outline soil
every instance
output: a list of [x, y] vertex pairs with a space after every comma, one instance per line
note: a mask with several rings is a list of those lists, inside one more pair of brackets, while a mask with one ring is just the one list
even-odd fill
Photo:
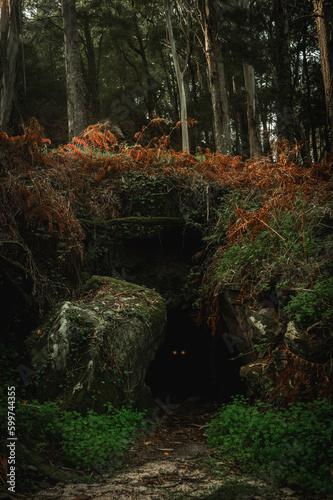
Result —
[[4, 498], [22, 498], [38, 500], [56, 499], [61, 500], [86, 500], [99, 498], [108, 499], [186, 499], [190, 498], [239, 500], [280, 499], [298, 500], [303, 499], [290, 486], [279, 487], [269, 482], [250, 475], [240, 468], [225, 460], [218, 459], [214, 450], [207, 445], [205, 433], [208, 422], [216, 410], [215, 404], [196, 398], [192, 398], [176, 406], [167, 405], [164, 419], [155, 415], [152, 430], [133, 445], [120, 468], [112, 474], [97, 470], [92, 476], [90, 484], [70, 484], [60, 483], [55, 486], [27, 496], [20, 495], [3, 497]]

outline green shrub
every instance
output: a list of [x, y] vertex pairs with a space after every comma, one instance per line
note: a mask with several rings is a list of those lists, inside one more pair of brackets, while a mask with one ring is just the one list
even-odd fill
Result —
[[144, 429], [143, 414], [126, 408], [116, 409], [110, 404], [106, 405], [106, 413], [100, 415], [89, 409], [86, 416], [74, 411], [62, 411], [55, 402], [39, 403], [35, 401], [26, 405], [17, 405], [17, 429], [18, 437], [32, 438], [39, 440], [47, 441], [52, 445], [59, 445], [64, 457], [74, 463], [79, 468], [88, 470], [105, 465], [116, 465], [127, 450], [138, 432]]
[[[253, 283], [257, 289], [263, 291], [268, 290], [280, 280], [284, 288], [291, 289], [301, 276], [304, 282], [304, 288], [312, 287], [312, 274], [325, 273], [331, 260], [332, 240], [332, 231], [325, 226], [324, 231], [319, 209], [313, 209], [311, 204], [303, 205], [302, 200], [295, 200], [294, 205], [294, 211], [278, 210], [267, 221], [268, 226], [257, 220], [257, 210], [263, 208], [259, 193], [251, 200], [239, 200], [236, 191], [226, 205], [224, 200], [215, 211], [219, 220], [214, 229], [204, 239], [209, 247], [214, 251], [214, 247], [218, 249], [212, 264], [212, 268], [208, 274], [211, 288], [215, 287], [217, 283], [226, 285], [231, 282], [241, 282], [246, 275], [249, 287]], [[240, 229], [238, 235], [242, 240], [235, 238], [228, 242], [226, 227], [232, 228], [238, 217], [243, 217], [243, 224], [239, 224]], [[232, 213], [235, 205], [241, 212], [241, 216]], [[247, 226], [246, 220], [252, 219], [252, 223]], [[219, 248], [221, 244], [225, 246], [222, 253]], [[322, 211], [328, 207], [322, 206]], [[241, 230], [243, 226], [248, 229]], [[303, 217], [305, 210], [307, 215]]]
[[333, 311], [332, 307], [333, 301], [333, 277], [326, 275], [317, 276], [312, 290], [301, 290], [296, 294], [291, 296], [290, 302], [288, 304], [285, 308], [288, 314], [295, 318], [300, 325], [305, 326], [321, 321], [323, 325], [333, 325]]
[[330, 470], [330, 466], [333, 462], [333, 406], [322, 400], [318, 400], [312, 403], [292, 403], [285, 409], [276, 409], [262, 402], [252, 407], [244, 397], [234, 397], [232, 403], [223, 405], [208, 427], [207, 434], [209, 444], [224, 454], [228, 453], [234, 460], [239, 462], [247, 469], [258, 472], [265, 477], [272, 478], [279, 482], [286, 483], [294, 482], [300, 489], [321, 493], [333, 492]]

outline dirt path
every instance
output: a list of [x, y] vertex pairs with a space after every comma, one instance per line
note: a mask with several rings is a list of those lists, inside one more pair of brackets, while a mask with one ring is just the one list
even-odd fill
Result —
[[[111, 477], [104, 474], [96, 477], [97, 481], [92, 484], [61, 484], [27, 497], [33, 499], [85, 500], [98, 498], [109, 499], [171, 499], [194, 498], [235, 499], [239, 500], [252, 499], [265, 499], [270, 500], [287, 498], [294, 500], [301, 498], [288, 488], [279, 489], [269, 484], [244, 474], [241, 470], [231, 466], [226, 462], [216, 462], [213, 449], [207, 446], [205, 436], [206, 422], [214, 415], [215, 407], [211, 404], [200, 401], [184, 403], [175, 409], [148, 434], [133, 446], [119, 471]], [[220, 470], [220, 475], [215, 474], [216, 468]], [[219, 493], [211, 496], [219, 488]], [[214, 467], [209, 467], [210, 462]]]

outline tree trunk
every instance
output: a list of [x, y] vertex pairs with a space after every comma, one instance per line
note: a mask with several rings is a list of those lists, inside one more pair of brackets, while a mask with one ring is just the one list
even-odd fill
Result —
[[[306, 87], [307, 95], [307, 107], [308, 123], [310, 124], [312, 145], [313, 155], [313, 159], [316, 163], [318, 160], [318, 155], [317, 146], [316, 131], [314, 117], [313, 107], [311, 101], [311, 84], [309, 74], [307, 57], [305, 40], [304, 38], [303, 53], [303, 67], [305, 78]], [[307, 136], [310, 138], [310, 129]]]
[[255, 78], [254, 67], [247, 62], [243, 60], [243, 65], [244, 79], [246, 91], [247, 99], [247, 108], [248, 128], [250, 151], [250, 157], [257, 157], [261, 155], [261, 146], [259, 136], [259, 130], [257, 118], [256, 92], [255, 85]]
[[[197, 80], [197, 72], [191, 62], [190, 58], [188, 64], [190, 76], [192, 97], [191, 101], [191, 113], [190, 111], [191, 116], [196, 116], [198, 108], [198, 103]], [[200, 143], [200, 132], [197, 127], [193, 127], [189, 129], [190, 151], [196, 151]]]
[[97, 61], [96, 59], [94, 43], [91, 34], [89, 19], [87, 16], [84, 20], [83, 30], [85, 51], [87, 60], [87, 68], [84, 67], [83, 61], [81, 58], [81, 66], [86, 87], [89, 93], [90, 108], [89, 113], [93, 122], [97, 122], [100, 117], [99, 81], [100, 58], [102, 39], [103, 35], [100, 35], [98, 43], [98, 48]]
[[269, 155], [271, 154], [271, 150], [269, 134], [268, 127], [267, 114], [266, 116], [263, 112], [262, 114], [262, 118], [263, 134], [263, 154], [265, 155]]
[[168, 91], [170, 101], [172, 109], [172, 120], [177, 121], [179, 114], [177, 99], [177, 95], [176, 86], [173, 81], [170, 81], [170, 72], [167, 67], [162, 50], [160, 50], [160, 58], [161, 62], [164, 72], [165, 80]]
[[182, 150], [190, 152], [189, 143], [189, 139], [187, 117], [187, 111], [186, 92], [184, 82], [184, 75], [186, 70], [189, 51], [188, 47], [186, 51], [186, 55], [183, 72], [180, 68], [173, 31], [172, 22], [172, 8], [170, 0], [164, 0], [164, 6], [166, 17], [166, 22], [169, 38], [175, 71], [178, 85], [180, 105], [180, 116], [182, 135]]
[[295, 119], [293, 105], [293, 96], [294, 90], [292, 85], [291, 62], [289, 47], [289, 27], [288, 18], [285, 6], [285, 0], [274, 0], [273, 9], [273, 18], [275, 22], [275, 64], [277, 87], [277, 107], [276, 111], [277, 119], [277, 128], [278, 136], [286, 139], [292, 144], [295, 137]]
[[67, 107], [68, 119], [69, 139], [71, 140], [74, 136], [78, 136], [87, 127], [85, 104], [83, 88], [84, 88], [84, 82], [82, 74], [79, 40], [77, 21], [75, 0], [61, 0], [64, 32], [65, 55], [66, 71], [67, 97]]
[[214, 125], [214, 129], [216, 152], [221, 154], [226, 154], [231, 153], [231, 135], [229, 111], [228, 97], [226, 88], [224, 67], [221, 47], [217, 27], [217, 14], [214, 0], [204, 0], [203, 4], [202, 19], [202, 27], [204, 35], [205, 45], [205, 52], [207, 63], [207, 71], [212, 101]]
[[7, 130], [10, 124], [14, 104], [15, 104], [16, 95], [17, 79], [18, 59], [20, 40], [21, 12], [21, 4], [20, 0], [0, 0], [0, 91], [0, 129]]
[[[257, 100], [254, 68], [247, 60], [243, 60], [243, 71], [245, 87], [246, 91], [247, 111], [248, 132], [250, 151], [250, 157], [256, 157], [261, 155], [261, 149], [259, 126], [257, 116]], [[239, 7], [245, 11], [249, 21], [249, 25], [251, 25], [250, 12], [250, 5], [249, 0], [239, 0]], [[247, 37], [244, 39], [244, 43], [251, 44], [251, 40]]]
[[146, 54], [145, 48], [141, 34], [139, 25], [137, 19], [136, 20], [135, 28], [136, 36], [140, 48], [135, 51], [140, 55], [142, 61], [144, 72], [144, 81], [143, 85], [144, 91], [144, 99], [149, 118], [153, 118], [154, 104], [154, 95], [153, 90], [152, 79]]
[[329, 152], [333, 155], [333, 9], [331, 0], [313, 0], [314, 10], [316, 20], [320, 53], [323, 78], [325, 91], [325, 95], [327, 118]]
[[249, 136], [248, 131], [247, 115], [246, 108], [244, 104], [243, 79], [240, 75], [238, 71], [236, 71], [233, 77], [233, 104], [232, 108], [235, 125], [236, 138], [234, 150], [236, 155], [240, 155], [240, 154], [249, 156], [250, 154]]

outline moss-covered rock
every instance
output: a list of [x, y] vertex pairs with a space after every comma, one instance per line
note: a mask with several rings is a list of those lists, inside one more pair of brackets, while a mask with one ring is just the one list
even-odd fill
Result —
[[333, 336], [324, 328], [318, 328], [319, 325], [314, 325], [305, 331], [293, 321], [288, 322], [286, 332], [284, 336], [284, 342], [290, 352], [303, 359], [315, 363], [327, 363], [330, 359], [333, 346]]
[[332, 372], [329, 362], [332, 350], [332, 337], [326, 329], [321, 327], [319, 321], [306, 330], [290, 319], [286, 313], [275, 310], [274, 303], [268, 300], [264, 300], [260, 303], [238, 300], [239, 291], [234, 286], [226, 287], [220, 292], [221, 314], [228, 330], [222, 335], [231, 353], [237, 348], [245, 365], [240, 369], [240, 375], [248, 387], [248, 395], [255, 399], [263, 397], [280, 404], [295, 400], [306, 400], [313, 394], [320, 396], [326, 396], [329, 392], [329, 388]]
[[110, 402], [117, 407], [125, 403], [142, 406], [149, 401], [149, 392], [143, 382], [149, 365], [163, 340], [166, 323], [166, 309], [164, 301], [156, 292], [141, 286], [107, 277], [93, 276], [85, 285], [80, 299], [75, 302], [64, 302], [55, 310], [49, 318], [27, 341], [32, 364], [36, 366], [36, 358], [44, 367], [38, 371], [39, 379], [37, 394], [40, 400], [57, 399], [63, 400], [63, 407], [83, 411], [89, 407], [103, 412], [103, 404]]

